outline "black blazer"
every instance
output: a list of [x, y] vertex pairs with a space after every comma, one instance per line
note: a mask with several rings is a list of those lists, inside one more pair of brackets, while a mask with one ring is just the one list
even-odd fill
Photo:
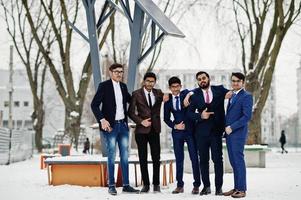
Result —
[[[111, 127], [113, 127], [115, 123], [116, 109], [116, 103], [113, 85], [113, 83], [111, 79], [108, 80], [100, 83], [98, 87], [98, 89], [91, 103], [91, 108], [96, 119], [99, 124], [100, 130], [102, 130], [100, 120], [104, 118], [110, 123]], [[128, 91], [126, 84], [120, 82], [120, 85], [123, 98], [123, 106], [124, 110], [125, 120], [127, 123], [127, 103], [129, 103], [131, 98], [131, 96]], [[102, 107], [100, 110], [100, 105], [102, 105]]]
[[[209, 136], [211, 133], [216, 135], [221, 136], [224, 131], [225, 127], [225, 117], [224, 102], [225, 96], [228, 91], [221, 85], [219, 86], [210, 86], [213, 94], [213, 99], [210, 105], [210, 109], [206, 104], [204, 99], [202, 89], [198, 88], [194, 90], [194, 94], [191, 98], [191, 103], [188, 109], [188, 117], [192, 120], [196, 122], [195, 126], [195, 130], [196, 136]], [[205, 120], [201, 118], [201, 114], [207, 106], [207, 110], [215, 113], [209, 117], [211, 118]]]

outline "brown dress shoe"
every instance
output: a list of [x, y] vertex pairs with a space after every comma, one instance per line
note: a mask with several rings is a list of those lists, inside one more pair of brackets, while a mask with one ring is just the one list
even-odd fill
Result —
[[227, 192], [224, 192], [223, 195], [226, 196], [230, 196], [236, 192], [238, 190], [235, 189], [233, 189]]
[[185, 192], [184, 191], [183, 187], [177, 187], [176, 189], [172, 191], [172, 194], [177, 194]]
[[231, 195], [233, 198], [244, 198], [246, 195], [247, 194], [243, 191], [237, 191]]
[[192, 191], [192, 194], [197, 195], [195, 194], [199, 194], [199, 187], [194, 187]]

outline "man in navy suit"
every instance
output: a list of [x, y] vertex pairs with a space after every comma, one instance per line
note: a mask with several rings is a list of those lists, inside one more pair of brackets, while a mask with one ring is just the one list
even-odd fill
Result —
[[[183, 193], [184, 191], [183, 173], [184, 155], [184, 143], [186, 142], [192, 166], [193, 175], [194, 179], [192, 194], [199, 194], [200, 178], [200, 173], [196, 146], [193, 134], [193, 122], [188, 119], [186, 115], [187, 113], [187, 108], [184, 106], [183, 101], [189, 91], [187, 90], [180, 91], [182, 86], [179, 77], [171, 77], [168, 82], [172, 94], [169, 96], [169, 100], [164, 103], [164, 121], [172, 130], [172, 134], [174, 151], [176, 159], [176, 171], [177, 187], [172, 193], [174, 194]], [[171, 121], [171, 113], [174, 119]]]
[[222, 85], [218, 86], [211, 86], [209, 74], [203, 71], [201, 71], [196, 74], [196, 78], [198, 82], [199, 88], [194, 89], [194, 93], [191, 97], [191, 103], [188, 109], [188, 115], [190, 119], [196, 122], [195, 127], [195, 135], [200, 159], [200, 163], [201, 175], [204, 187], [200, 193], [200, 195], [206, 195], [211, 193], [210, 185], [209, 172], [209, 150], [211, 150], [211, 158], [214, 164], [215, 178], [215, 195], [223, 195], [222, 189], [223, 181], [223, 166], [222, 143], [222, 135], [224, 131], [225, 121], [224, 100], [231, 92], [228, 95], [228, 90], [223, 87]]
[[[93, 99], [91, 104], [91, 108], [94, 114], [97, 121], [100, 125], [100, 130], [103, 131], [104, 136], [107, 150], [108, 154], [108, 163], [107, 161], [109, 180], [109, 187], [108, 192], [113, 195], [116, 195], [117, 193], [115, 186], [114, 170], [116, 151], [116, 144], [117, 142], [119, 147], [120, 153], [120, 161], [122, 172], [123, 192], [136, 193], [140, 191], [133, 188], [129, 185], [129, 174], [128, 163], [129, 131], [127, 121], [127, 103], [129, 103], [131, 98], [130, 94], [128, 92], [126, 84], [121, 82], [123, 74], [123, 66], [119, 64], [114, 64], [110, 66], [109, 71], [111, 79], [110, 79], [99, 84], [98, 89]], [[100, 110], [100, 104], [102, 107]]]
[[225, 196], [231, 196], [235, 198], [241, 198], [246, 196], [246, 168], [244, 158], [244, 146], [247, 138], [248, 132], [248, 123], [251, 118], [252, 114], [253, 99], [251, 94], [244, 89], [244, 85], [245, 77], [242, 73], [238, 72], [239, 73], [232, 73], [231, 80], [232, 82], [233, 94], [230, 100], [227, 108], [225, 132], [228, 154], [231, 166], [232, 166], [234, 175], [234, 188], [228, 192], [224, 193]]

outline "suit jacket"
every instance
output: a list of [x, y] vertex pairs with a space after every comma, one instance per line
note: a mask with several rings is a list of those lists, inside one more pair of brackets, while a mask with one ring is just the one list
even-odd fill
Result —
[[[210, 136], [208, 135], [213, 134], [221, 136], [224, 131], [225, 127], [225, 119], [224, 102], [225, 96], [228, 91], [221, 85], [217, 86], [211, 86], [213, 97], [212, 101], [209, 105], [209, 109], [204, 99], [203, 93], [201, 88], [194, 89], [194, 95], [191, 96], [191, 103], [188, 109], [188, 116], [191, 120], [195, 121], [195, 129], [196, 137], [201, 136]], [[214, 113], [209, 119], [202, 119], [201, 114], [205, 108]]]
[[[98, 89], [91, 103], [91, 108], [96, 119], [99, 124], [100, 130], [102, 130], [100, 120], [104, 118], [110, 123], [111, 127], [113, 127], [115, 123], [116, 109], [116, 103], [114, 90], [113, 85], [113, 83], [111, 79], [108, 80], [100, 83], [98, 87]], [[125, 120], [127, 123], [127, 103], [129, 103], [131, 98], [131, 96], [128, 91], [126, 84], [120, 82], [120, 85], [123, 98], [123, 106], [124, 110]], [[100, 105], [102, 105], [102, 107], [100, 110]]]
[[[245, 139], [247, 138], [248, 128], [248, 123], [252, 116], [252, 113], [253, 99], [251, 94], [243, 89], [239, 92], [235, 98], [234, 98], [232, 103], [228, 105], [227, 109], [226, 120], [226, 126], [230, 126], [233, 132], [229, 135], [232, 137], [242, 138]], [[227, 133], [225, 137], [228, 137]]]
[[[189, 90], [185, 90], [181, 91], [179, 96], [180, 98], [181, 109], [180, 111], [176, 111], [174, 108], [173, 103], [173, 98], [171, 94], [170, 93], [169, 99], [168, 101], [164, 103], [164, 121], [171, 129], [172, 127], [172, 133], [178, 133], [183, 134], [180, 132], [184, 132], [182, 130], [178, 130], [174, 129], [174, 127], [175, 125], [180, 123], [183, 121], [185, 125], [185, 131], [189, 133], [192, 133], [193, 131], [193, 123], [189, 118], [188, 120], [187, 113], [188, 109], [184, 107], [184, 103], [183, 102], [186, 96], [189, 92]], [[173, 116], [174, 120], [171, 120], [171, 113]]]
[[[136, 124], [136, 128], [135, 133], [142, 134], [146, 134], [150, 133], [152, 127], [156, 133], [160, 133], [161, 131], [161, 123], [160, 116], [161, 104], [163, 100], [163, 94], [161, 90], [159, 89], [153, 89], [152, 91], [155, 97], [155, 103], [152, 107], [151, 110], [147, 102], [144, 91], [143, 87], [133, 92], [132, 95], [131, 102], [128, 110], [129, 116]], [[150, 127], [144, 127], [141, 123], [144, 119], [148, 119], [146, 118], [151, 118], [152, 126]]]

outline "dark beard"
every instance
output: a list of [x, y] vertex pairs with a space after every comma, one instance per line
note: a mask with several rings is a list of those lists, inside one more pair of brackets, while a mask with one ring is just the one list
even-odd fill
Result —
[[209, 82], [205, 85], [199, 84], [199, 87], [202, 89], [207, 89], [210, 85], [210, 81], [207, 81]]

